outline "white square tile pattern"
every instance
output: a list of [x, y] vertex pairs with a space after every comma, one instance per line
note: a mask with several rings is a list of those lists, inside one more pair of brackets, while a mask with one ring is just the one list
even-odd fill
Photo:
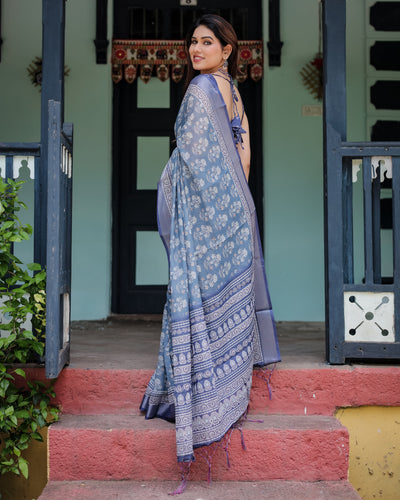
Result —
[[386, 343], [395, 341], [394, 326], [394, 292], [344, 292], [345, 339], [346, 342], [369, 342]]

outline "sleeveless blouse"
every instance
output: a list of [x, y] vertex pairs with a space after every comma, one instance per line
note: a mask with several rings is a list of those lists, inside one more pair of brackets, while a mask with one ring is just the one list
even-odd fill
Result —
[[244, 115], [244, 105], [243, 107], [242, 116], [240, 117], [237, 104], [238, 104], [239, 99], [235, 90], [233, 80], [230, 74], [221, 72], [221, 74], [213, 73], [213, 76], [221, 78], [229, 82], [231, 90], [232, 97], [233, 103], [233, 117], [231, 121], [231, 126], [233, 134], [234, 141], [236, 146], [240, 145], [244, 149], [243, 145], [243, 141], [242, 134], [247, 132], [241, 127]]

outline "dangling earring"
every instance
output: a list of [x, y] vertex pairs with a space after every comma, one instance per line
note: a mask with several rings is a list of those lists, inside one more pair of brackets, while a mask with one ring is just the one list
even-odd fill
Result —
[[228, 68], [228, 61], [229, 60], [225, 59], [223, 65], [223, 69], [227, 70]]

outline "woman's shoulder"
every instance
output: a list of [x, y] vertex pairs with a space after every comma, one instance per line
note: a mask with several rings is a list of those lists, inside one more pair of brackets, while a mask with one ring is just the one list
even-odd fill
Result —
[[206, 91], [208, 90], [215, 89], [217, 84], [216, 85], [215, 78], [210, 74], [199, 74], [191, 80], [190, 85], [192, 85], [200, 87], [204, 90]]

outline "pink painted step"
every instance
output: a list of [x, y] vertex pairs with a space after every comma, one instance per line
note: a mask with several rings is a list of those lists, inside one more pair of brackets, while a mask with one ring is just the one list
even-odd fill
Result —
[[[347, 481], [296, 482], [292, 481], [275, 480], [266, 482], [213, 482], [209, 485], [206, 481], [198, 482], [189, 482], [182, 498], [186, 500], [252, 500], [256, 499], [263, 500], [267, 499], [280, 500], [294, 499], [299, 500], [360, 500], [359, 496]], [[81, 500], [167, 500], [172, 498], [167, 494], [176, 488], [177, 482], [167, 481], [138, 482], [134, 481], [80, 481], [74, 482], [50, 481], [38, 500], [51, 500], [58, 499]]]
[[[180, 474], [175, 455], [175, 434], [173, 424], [157, 419], [146, 421], [142, 416], [130, 415], [108, 415], [86, 416], [63, 415], [58, 423], [49, 428], [49, 479], [54, 481], [69, 480], [179, 480]], [[334, 417], [312, 416], [262, 415], [263, 423], [245, 422], [244, 435], [247, 451], [242, 449], [239, 430], [233, 433], [229, 449], [231, 468], [227, 467], [225, 452], [219, 449], [213, 459], [212, 476], [213, 480], [257, 481], [279, 479], [310, 481], [347, 479], [349, 446], [348, 441], [348, 431]], [[199, 457], [191, 471], [191, 479], [202, 480], [207, 479], [207, 469], [204, 461]]]
[[[282, 413], [294, 415], [333, 415], [337, 407], [372, 405], [400, 406], [400, 367], [354, 366], [344, 366], [338, 367], [323, 365], [319, 368], [293, 369], [280, 368], [279, 364], [272, 377], [273, 400], [269, 400], [265, 382], [254, 375], [250, 406], [252, 412], [264, 412], [267, 408], [269, 413]], [[62, 371], [55, 385], [57, 400], [61, 405], [64, 413], [77, 414], [137, 413], [145, 389], [153, 370], [129, 370], [79, 369], [67, 368]], [[27, 369], [33, 378], [44, 379], [44, 371], [40, 368]]]

